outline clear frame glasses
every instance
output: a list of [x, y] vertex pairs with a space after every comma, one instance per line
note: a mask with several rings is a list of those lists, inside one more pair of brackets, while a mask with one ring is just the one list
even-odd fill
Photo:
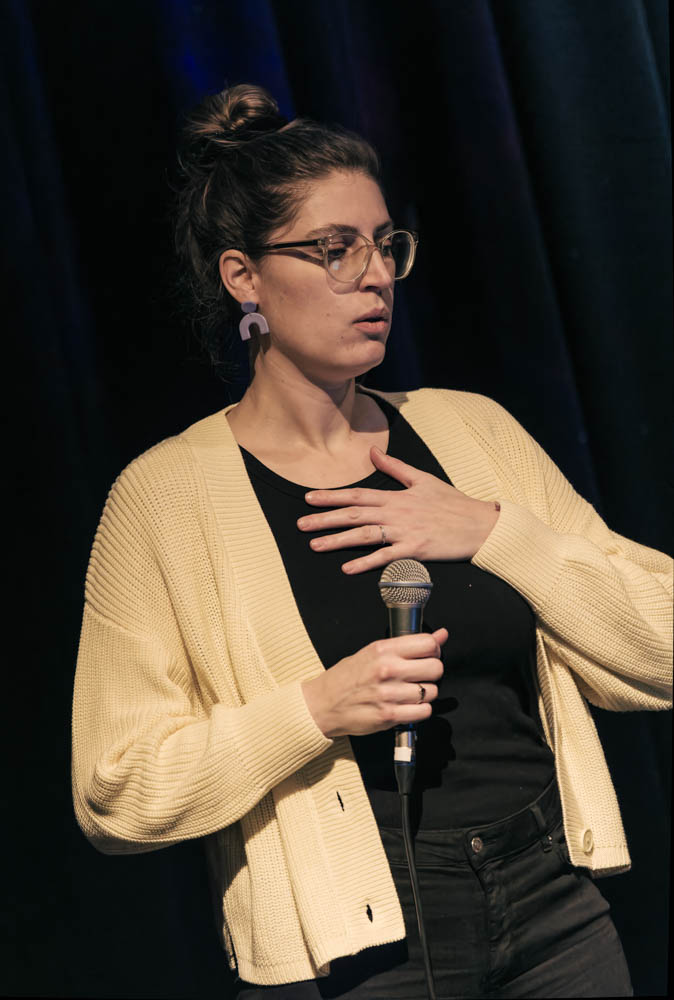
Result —
[[340, 282], [349, 283], [357, 280], [367, 271], [374, 251], [378, 249], [385, 264], [396, 280], [401, 280], [409, 274], [414, 262], [418, 240], [417, 233], [405, 230], [395, 230], [374, 241], [369, 240], [360, 233], [344, 231], [310, 240], [262, 245], [258, 247], [249, 247], [247, 252], [254, 253], [263, 251], [315, 247], [321, 250], [323, 265], [331, 277]]

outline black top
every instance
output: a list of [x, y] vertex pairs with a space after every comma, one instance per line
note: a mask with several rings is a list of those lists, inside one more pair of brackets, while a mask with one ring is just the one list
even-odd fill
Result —
[[[554, 773], [553, 755], [543, 738], [534, 687], [535, 651], [535, 617], [526, 600], [501, 579], [472, 565], [469, 561], [427, 563], [434, 587], [423, 614], [426, 632], [445, 626], [450, 631], [442, 656], [445, 669], [431, 718], [418, 725], [415, 812], [415, 826], [437, 829], [463, 828], [495, 821], [527, 805], [546, 787]], [[301, 617], [321, 661], [328, 668], [374, 640], [386, 635], [389, 617], [376, 586], [382, 569], [351, 575], [342, 573], [342, 563], [372, 551], [371, 547], [315, 552], [309, 546], [310, 538], [330, 532], [306, 533], [297, 528], [298, 517], [320, 510], [303, 501], [310, 486], [293, 484], [271, 471], [241, 447], [247, 472], [278, 546]], [[393, 730], [350, 738], [378, 824], [387, 827], [400, 827], [400, 809], [393, 767]], [[395, 407], [377, 397], [390, 425], [388, 453], [447, 482], [451, 482], [427, 446]], [[378, 470], [355, 485], [384, 490], [404, 489], [403, 485]]]

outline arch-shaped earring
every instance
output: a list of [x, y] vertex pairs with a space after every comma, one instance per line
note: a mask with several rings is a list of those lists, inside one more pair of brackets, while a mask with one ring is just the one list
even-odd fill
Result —
[[250, 339], [251, 333], [250, 326], [257, 327], [258, 334], [265, 334], [269, 333], [269, 326], [264, 316], [260, 313], [255, 311], [258, 307], [257, 303], [247, 301], [240, 304], [245, 315], [240, 322], [239, 326], [240, 336], [243, 341]]

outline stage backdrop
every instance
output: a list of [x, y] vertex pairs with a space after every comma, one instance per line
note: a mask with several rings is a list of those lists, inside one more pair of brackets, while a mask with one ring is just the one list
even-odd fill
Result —
[[[68, 997], [226, 998], [235, 994], [216, 941], [200, 844], [187, 844], [141, 857], [97, 855], [76, 828], [70, 798], [70, 706], [88, 553], [108, 489], [124, 465], [146, 448], [241, 395], [245, 369], [226, 384], [204, 364], [174, 291], [170, 188], [180, 116], [202, 96], [238, 82], [258, 82], [274, 92], [285, 114], [336, 121], [359, 130], [379, 147], [393, 217], [421, 233], [414, 275], [399, 286], [389, 353], [365, 383], [385, 390], [433, 385], [486, 393], [510, 409], [617, 531], [671, 553], [671, 237], [668, 18], [666, 0], [278, 0], [65, 0], [3, 0], [3, 258], [8, 281], [5, 339], [12, 347], [4, 385], [18, 394], [7, 432], [18, 449], [8, 485], [18, 499], [20, 520], [5, 527], [19, 542], [19, 560], [8, 581], [18, 597], [19, 651], [7, 664], [19, 687], [5, 708], [22, 777], [7, 823], [17, 842], [4, 858], [16, 895], [17, 961], [3, 960], [0, 987], [5, 994]], [[595, 713], [622, 806], [634, 871], [601, 883], [624, 943], [637, 994], [664, 995], [666, 970], [670, 763], [669, 715]]]

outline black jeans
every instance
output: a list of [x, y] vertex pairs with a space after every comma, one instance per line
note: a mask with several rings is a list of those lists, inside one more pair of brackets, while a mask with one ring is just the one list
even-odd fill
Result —
[[[621, 997], [634, 995], [622, 948], [609, 913], [609, 906], [588, 874], [570, 864], [564, 836], [557, 785], [555, 780], [530, 806], [496, 823], [467, 830], [418, 831], [415, 851], [437, 998], [522, 998]], [[381, 834], [402, 905], [407, 933], [406, 940], [333, 961], [329, 977], [276, 987], [260, 987], [244, 984], [238, 1000], [328, 1000], [423, 1000], [427, 998], [421, 953], [401, 831], [383, 828]]]

